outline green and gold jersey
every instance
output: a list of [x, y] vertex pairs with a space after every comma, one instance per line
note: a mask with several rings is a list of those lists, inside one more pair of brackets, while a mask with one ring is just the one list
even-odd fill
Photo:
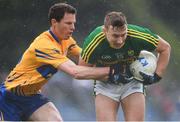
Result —
[[129, 64], [137, 58], [141, 50], [154, 51], [156, 48], [158, 44], [158, 36], [150, 31], [149, 29], [145, 28], [135, 25], [128, 24], [128, 31], [126, 40], [124, 46], [119, 49], [115, 49], [111, 47], [110, 46], [107, 40], [105, 35], [102, 30], [102, 26], [97, 27], [94, 31], [90, 33], [90, 34], [85, 40], [82, 51], [81, 55], [83, 60], [87, 63], [92, 64], [96, 64], [96, 66], [109, 66], [113, 64], [120, 63], [125, 64]]

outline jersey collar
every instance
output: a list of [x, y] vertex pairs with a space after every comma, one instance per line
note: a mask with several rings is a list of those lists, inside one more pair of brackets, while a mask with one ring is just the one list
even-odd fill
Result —
[[59, 43], [60, 41], [56, 35], [49, 29], [49, 32], [54, 39]]

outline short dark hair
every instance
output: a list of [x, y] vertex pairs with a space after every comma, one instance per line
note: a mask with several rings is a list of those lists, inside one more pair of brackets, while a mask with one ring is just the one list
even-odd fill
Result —
[[51, 25], [51, 19], [54, 19], [59, 22], [64, 16], [65, 12], [66, 13], [76, 14], [77, 12], [77, 10], [72, 6], [68, 4], [64, 3], [58, 3], [54, 4], [54, 5], [50, 7], [48, 15], [48, 18]]
[[111, 25], [114, 27], [121, 27], [126, 24], [127, 24], [126, 18], [124, 14], [121, 12], [116, 12], [112, 11], [114, 12], [108, 12], [110, 13], [106, 14], [104, 21], [104, 25], [106, 29], [107, 28]]

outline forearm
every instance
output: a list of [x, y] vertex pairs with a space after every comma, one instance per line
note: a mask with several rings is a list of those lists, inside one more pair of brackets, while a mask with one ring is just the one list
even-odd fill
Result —
[[[86, 63], [84, 60], [83, 61], [81, 57], [80, 56], [79, 63], [77, 63], [81, 66], [94, 67], [96, 65]], [[105, 81], [107, 81], [109, 77], [109, 74], [108, 75], [96, 78], [96, 80]], [[109, 71], [107, 72], [109, 73]]]
[[65, 72], [73, 77], [77, 79], [103, 79], [103, 78], [107, 79], [109, 74], [109, 69], [111, 68], [107, 67], [99, 68], [94, 67], [80, 66], [75, 64], [71, 61], [70, 60], [62, 64], [58, 67], [58, 69]]
[[170, 56], [169, 51], [165, 51], [161, 53], [158, 58], [157, 66], [156, 73], [160, 76], [162, 76], [164, 72], [165, 71], [167, 66], [169, 62], [169, 58]]
[[98, 79], [106, 80], [108, 79], [109, 71], [109, 67], [98, 68], [94, 67], [93, 67], [78, 66], [74, 67], [71, 69], [74, 70], [74, 78], [79, 79], [93, 79], [100, 80]]

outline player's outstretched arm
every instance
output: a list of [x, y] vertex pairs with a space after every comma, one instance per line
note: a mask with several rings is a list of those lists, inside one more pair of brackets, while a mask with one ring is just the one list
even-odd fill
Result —
[[109, 67], [98, 68], [94, 67], [81, 66], [77, 65], [73, 62], [70, 60], [67, 61], [59, 65], [58, 69], [65, 72], [73, 77], [77, 79], [99, 79], [103, 78], [108, 79], [108, 77], [110, 69]]
[[[78, 65], [82, 66], [93, 67], [96, 65], [86, 63], [80, 56], [79, 59]], [[107, 77], [100, 77], [95, 80], [106, 81], [109, 79], [109, 76], [105, 76]], [[110, 70], [109, 71], [110, 73]]]
[[[123, 75], [120, 69], [122, 69], [121, 66], [122, 68], [121, 64], [113, 64], [115, 65], [111, 65], [110, 68], [108, 78], [106, 77], [101, 77], [96, 80], [104, 81], [111, 84], [112, 84], [127, 83], [131, 81], [131, 77], [130, 77], [126, 74], [127, 75]], [[89, 64], [87, 63], [80, 57], [79, 61], [79, 65], [91, 67], [95, 66], [93, 64]]]

